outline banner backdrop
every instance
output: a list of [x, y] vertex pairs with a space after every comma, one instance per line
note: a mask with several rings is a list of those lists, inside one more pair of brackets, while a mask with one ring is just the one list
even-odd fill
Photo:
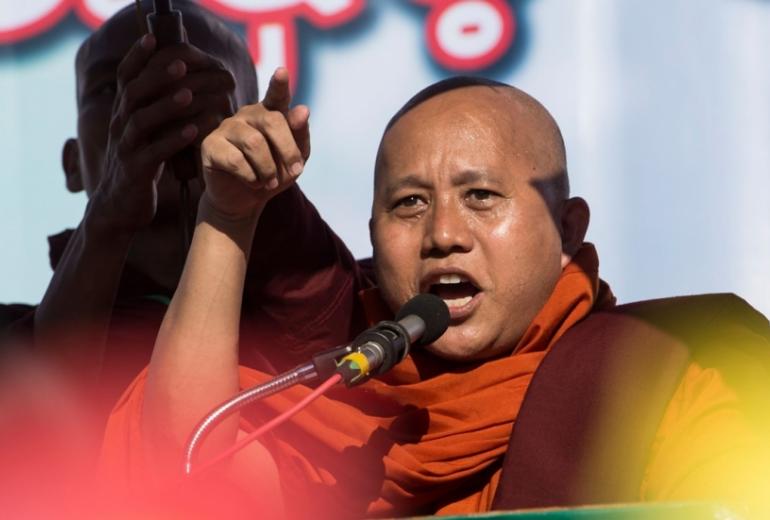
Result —
[[[477, 74], [514, 84], [540, 99], [560, 123], [566, 142], [573, 193], [585, 197], [593, 209], [589, 239], [596, 244], [602, 263], [601, 271], [622, 301], [678, 294], [720, 291], [736, 292], [770, 315], [770, 8], [768, 0], [657, 0], [644, 2], [601, 0], [200, 0], [201, 4], [227, 21], [247, 42], [258, 69], [261, 90], [273, 69], [281, 64], [290, 68], [297, 101], [311, 106], [314, 153], [299, 184], [358, 258], [371, 254], [367, 227], [375, 151], [384, 125], [405, 100], [429, 83], [457, 73]], [[75, 135], [74, 55], [87, 34], [128, 2], [111, 0], [1, 0], [0, 11], [0, 154], [3, 166], [0, 178], [0, 239], [4, 245], [0, 260], [0, 301], [38, 302], [50, 278], [45, 236], [79, 223], [86, 197], [67, 193], [59, 160], [64, 139]]]

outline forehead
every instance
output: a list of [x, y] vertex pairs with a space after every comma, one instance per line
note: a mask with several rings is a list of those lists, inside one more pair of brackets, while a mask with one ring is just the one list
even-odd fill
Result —
[[391, 128], [391, 132], [400, 127], [401, 131], [412, 129], [414, 126], [437, 123], [444, 124], [448, 122], [461, 122], [474, 123], [478, 126], [494, 124], [501, 119], [507, 119], [506, 115], [516, 108], [516, 104], [504, 89], [477, 85], [458, 88], [444, 92], [427, 99], [414, 107], [403, 115]]
[[141, 35], [136, 19], [125, 15], [117, 15], [106, 22], [85, 40], [78, 51], [76, 59], [76, 71], [79, 76], [90, 71], [96, 65], [117, 64], [125, 55], [131, 46]]
[[424, 161], [431, 157], [450, 157], [459, 162], [472, 160], [489, 164], [496, 163], [505, 167], [525, 168], [534, 175], [549, 175], [566, 168], [562, 141], [556, 123], [544, 107], [529, 95], [513, 87], [468, 86], [447, 91], [430, 98], [415, 106], [394, 123], [382, 138], [375, 170], [375, 185], [380, 182], [383, 172], [408, 167], [405, 161]]
[[522, 125], [521, 108], [504, 90], [485, 86], [474, 86], [461, 88], [442, 93], [421, 103], [402, 116], [385, 135], [384, 142], [391, 140], [407, 140], [424, 135], [428, 137], [442, 136], [461, 140], [476, 136], [484, 136], [495, 141], [504, 141], [511, 140]]
[[483, 159], [487, 161], [504, 158], [517, 153], [517, 142], [520, 135], [526, 128], [516, 124], [518, 107], [505, 95], [487, 86], [475, 86], [453, 90], [433, 97], [418, 105], [401, 117], [385, 134], [381, 145], [379, 166], [391, 166], [440, 157], [471, 161]]
[[[76, 73], [79, 81], [93, 73], [104, 73], [115, 74], [118, 65], [131, 47], [142, 34], [135, 13], [132, 8], [123, 10], [108, 20], [96, 31], [85, 40], [78, 51], [76, 59]], [[241, 70], [253, 70], [250, 56], [236, 35], [216, 18], [193, 6], [185, 6], [182, 10], [184, 24], [190, 43], [228, 64], [234, 72]]]

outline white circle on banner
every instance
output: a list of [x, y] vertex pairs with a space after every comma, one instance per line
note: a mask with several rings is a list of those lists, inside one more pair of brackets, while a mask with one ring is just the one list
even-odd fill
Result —
[[479, 0], [467, 0], [456, 3], [444, 10], [439, 16], [436, 26], [436, 35], [437, 43], [445, 53], [456, 58], [466, 60], [480, 57], [494, 50], [503, 36], [504, 24], [503, 18], [498, 10], [487, 2]]

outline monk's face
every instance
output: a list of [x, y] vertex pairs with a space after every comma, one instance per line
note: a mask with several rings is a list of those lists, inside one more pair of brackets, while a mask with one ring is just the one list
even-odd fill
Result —
[[542, 123], [529, 109], [500, 90], [475, 86], [453, 90], [431, 98], [405, 114], [384, 136], [378, 159], [371, 229], [378, 280], [384, 300], [394, 311], [418, 293], [429, 292], [439, 295], [450, 306], [451, 326], [429, 349], [442, 357], [459, 360], [482, 359], [510, 351], [553, 290], [562, 268], [561, 239], [551, 209], [535, 186], [551, 173], [544, 170], [538, 137]]

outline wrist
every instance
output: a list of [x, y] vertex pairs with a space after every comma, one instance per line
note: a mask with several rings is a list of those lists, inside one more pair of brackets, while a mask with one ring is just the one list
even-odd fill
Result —
[[87, 205], [85, 213], [81, 224], [81, 228], [87, 243], [108, 245], [112, 247], [125, 245], [126, 249], [130, 244], [135, 232], [131, 230], [124, 229], [111, 223], [109, 219], [105, 217], [104, 213], [98, 209], [91, 199]]
[[247, 210], [237, 212], [224, 209], [212, 201], [207, 191], [204, 191], [199, 202], [197, 217], [198, 222], [206, 222], [217, 228], [237, 230], [238, 229], [254, 229], [264, 209], [266, 203], [258, 202]]

